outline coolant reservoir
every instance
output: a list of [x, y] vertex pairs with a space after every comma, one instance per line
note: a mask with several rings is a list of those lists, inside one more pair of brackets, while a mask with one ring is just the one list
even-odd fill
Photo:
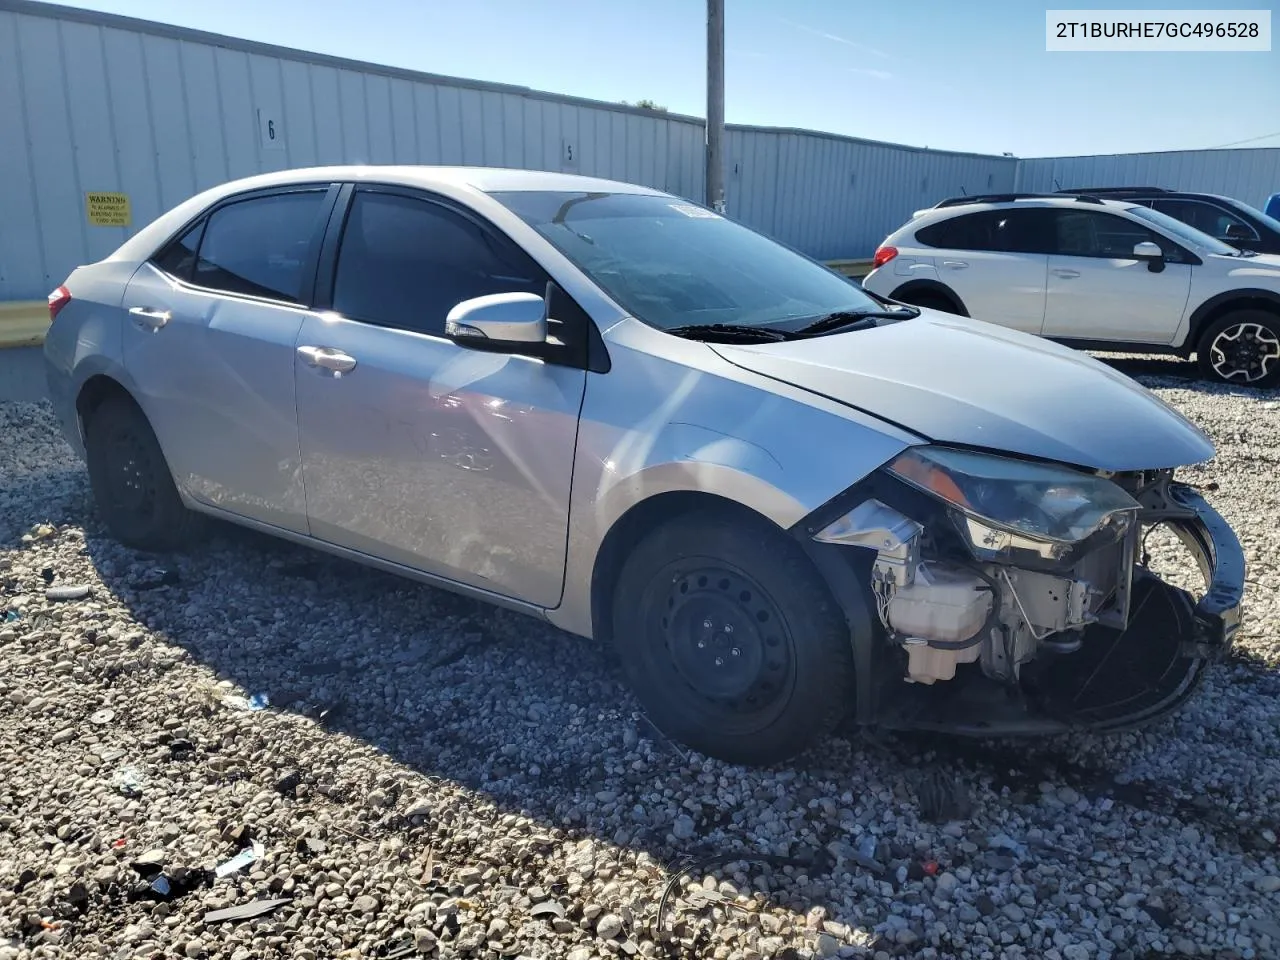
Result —
[[967, 571], [931, 563], [922, 563], [917, 566], [914, 582], [897, 590], [888, 604], [887, 616], [890, 624], [896, 632], [907, 637], [952, 643], [968, 640], [976, 634], [987, 618], [992, 600], [991, 592], [982, 580]]

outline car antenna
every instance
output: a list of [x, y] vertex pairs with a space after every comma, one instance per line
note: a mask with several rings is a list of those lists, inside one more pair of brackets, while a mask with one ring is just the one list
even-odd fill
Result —
[[1056, 190], [1061, 191], [1060, 182], [1058, 178], [1054, 178], [1053, 182]]

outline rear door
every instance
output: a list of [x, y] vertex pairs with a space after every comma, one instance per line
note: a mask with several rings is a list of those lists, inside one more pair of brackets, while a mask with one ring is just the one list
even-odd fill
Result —
[[1045, 307], [1047, 255], [1035, 251], [1026, 238], [1031, 210], [1006, 209], [984, 211], [958, 216], [916, 230], [915, 238], [924, 248], [935, 248], [934, 260], [940, 281], [958, 295], [971, 317], [1030, 333], [1040, 333]]
[[[1098, 209], [1054, 208], [1052, 212], [1053, 253], [1049, 257], [1048, 294], [1043, 334], [1051, 338], [1142, 343], [1165, 345], [1172, 343], [1187, 305], [1193, 268], [1187, 253], [1173, 241], [1132, 220]], [[1162, 270], [1151, 271], [1148, 262], [1132, 256], [1136, 243], [1154, 242], [1166, 253]]]
[[177, 482], [194, 498], [241, 516], [298, 532], [307, 531], [294, 396], [294, 342], [309, 309], [320, 242], [338, 188], [325, 183], [239, 196], [222, 203], [200, 219], [135, 274], [126, 291], [124, 304], [129, 316], [122, 339], [125, 365], [138, 388], [137, 398], [153, 426]]
[[[458, 302], [487, 294], [520, 291], [551, 295], [548, 320], [554, 330], [590, 322], [525, 252], [469, 210], [425, 192], [369, 185], [354, 189], [340, 234], [335, 229], [325, 247], [335, 246], [330, 314], [307, 316], [297, 337], [297, 405], [311, 535], [344, 547], [519, 600], [550, 607], [559, 603], [563, 585], [573, 459], [586, 377], [584, 365], [552, 352], [541, 358], [519, 352], [467, 349], [444, 336], [446, 315]], [[338, 358], [340, 369], [316, 365], [308, 359], [320, 352]]]

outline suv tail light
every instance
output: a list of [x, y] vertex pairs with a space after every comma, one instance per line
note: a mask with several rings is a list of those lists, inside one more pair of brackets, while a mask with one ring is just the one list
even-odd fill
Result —
[[73, 295], [65, 285], [61, 285], [48, 295], [48, 306], [50, 318], [50, 323], [54, 320], [59, 312], [65, 305], [71, 301]]
[[892, 246], [881, 246], [875, 251], [873, 259], [873, 268], [879, 268], [897, 256], [899, 252], [897, 248]]

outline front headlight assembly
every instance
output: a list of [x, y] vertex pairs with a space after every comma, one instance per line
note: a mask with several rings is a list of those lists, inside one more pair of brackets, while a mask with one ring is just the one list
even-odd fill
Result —
[[[1090, 547], [1104, 540], [1117, 540], [1130, 530], [1140, 510], [1138, 502], [1109, 480], [1064, 468], [995, 455], [935, 446], [910, 448], [885, 466], [885, 472], [947, 504], [954, 528], [976, 559], [983, 562], [1054, 565], [1069, 561], [1087, 541]], [[834, 540], [839, 519], [817, 538]]]

